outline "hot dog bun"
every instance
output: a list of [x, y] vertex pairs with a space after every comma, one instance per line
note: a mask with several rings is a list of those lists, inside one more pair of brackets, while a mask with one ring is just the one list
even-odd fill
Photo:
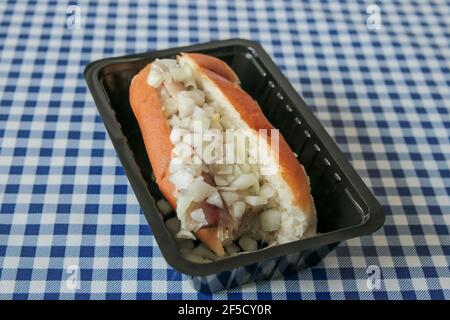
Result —
[[[275, 129], [269, 122], [256, 102], [244, 91], [239, 87], [239, 79], [232, 69], [221, 60], [207, 55], [192, 53], [183, 53], [178, 58], [178, 62], [191, 67], [193, 75], [201, 89], [212, 99], [223, 107], [223, 114], [232, 119], [238, 128], [249, 129], [258, 140], [258, 129], [268, 129], [269, 136], [262, 138], [271, 150], [270, 129]], [[141, 70], [132, 80], [130, 88], [130, 103], [141, 130], [147, 153], [158, 185], [161, 191], [173, 208], [177, 208], [176, 188], [169, 178], [169, 167], [172, 156], [173, 145], [169, 137], [171, 128], [164, 113], [160, 94], [157, 89], [147, 83], [151, 64]], [[282, 243], [299, 239], [307, 233], [315, 232], [316, 224], [315, 208], [310, 192], [309, 181], [304, 169], [298, 161], [280, 133], [277, 158], [273, 152], [269, 160], [279, 169], [277, 173], [266, 178], [278, 192], [280, 207], [283, 213], [275, 238], [278, 243]], [[220, 256], [225, 253], [216, 226], [195, 230], [196, 237], [204, 243], [207, 247]]]

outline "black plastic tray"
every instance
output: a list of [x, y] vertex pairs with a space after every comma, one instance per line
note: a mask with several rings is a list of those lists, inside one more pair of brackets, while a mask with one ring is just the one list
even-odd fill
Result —
[[[374, 232], [384, 224], [384, 214], [379, 203], [289, 82], [260, 45], [251, 41], [240, 39], [231, 39], [114, 58], [108, 58], [93, 62], [85, 68], [85, 78], [115, 148], [138, 200], [164, 257], [173, 268], [192, 277], [194, 287], [199, 291], [212, 292], [241, 285], [246, 282], [278, 277], [291, 270], [299, 270], [316, 264], [341, 241]], [[130, 107], [128, 92], [131, 79], [143, 67], [156, 58], [174, 58], [179, 52], [199, 52], [218, 57], [228, 63], [240, 78], [242, 88], [256, 100], [269, 120], [283, 135], [308, 173], [318, 216], [318, 235], [313, 237], [263, 249], [204, 264], [193, 263], [183, 258], [164, 223], [164, 217], [159, 213], [155, 203], [163, 196], [151, 178], [152, 171], [137, 122]]]

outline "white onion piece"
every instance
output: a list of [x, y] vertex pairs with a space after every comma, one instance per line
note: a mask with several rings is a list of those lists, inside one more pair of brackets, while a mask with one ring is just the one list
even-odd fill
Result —
[[167, 72], [168, 70], [167, 66], [160, 60], [162, 59], [156, 59], [152, 62], [151, 67], [153, 69], [155, 69], [161, 73]]
[[170, 162], [169, 165], [169, 172], [170, 174], [175, 173], [175, 172], [184, 168], [185, 168], [185, 166], [181, 158], [173, 157]]
[[274, 189], [269, 183], [266, 183], [262, 185], [260, 190], [259, 195], [268, 199], [272, 198], [275, 194], [275, 190]]
[[156, 203], [159, 210], [163, 215], [166, 215], [172, 212], [172, 208], [170, 204], [164, 199], [161, 199]]
[[248, 236], [244, 236], [240, 238], [238, 242], [240, 247], [244, 250], [242, 251], [256, 251], [258, 246], [256, 241], [250, 237]]
[[234, 217], [238, 220], [240, 220], [245, 211], [245, 206], [246, 208], [245, 202], [241, 201], [236, 201], [231, 207], [231, 212]]
[[215, 184], [218, 186], [227, 186], [228, 184], [228, 182], [226, 178], [222, 176], [216, 175], [214, 177]]
[[192, 115], [194, 119], [200, 119], [202, 117], [207, 115], [205, 111], [200, 107], [197, 104], [194, 108]]
[[205, 112], [207, 114], [211, 117], [212, 117], [212, 120], [220, 121], [220, 115], [221, 114], [217, 113], [216, 109], [210, 106], [206, 103], [204, 103], [202, 108]]
[[[190, 239], [182, 242], [188, 242], [192, 243], [192, 248], [193, 246], [193, 242], [190, 240], [196, 240], [196, 238], [194, 234], [191, 231], [182, 229], [182, 230], [179, 231], [176, 236], [180, 239]], [[187, 246], [186, 244], [185, 246]], [[191, 247], [190, 249], [192, 249]]]
[[175, 100], [172, 98], [167, 98], [162, 100], [162, 104], [164, 108], [164, 114], [166, 118], [170, 118], [170, 116], [176, 113], [178, 109]]
[[233, 256], [231, 255], [236, 255], [240, 250], [240, 249], [236, 244], [232, 243], [225, 246], [224, 247], [224, 248], [228, 255]]
[[225, 175], [229, 175], [233, 174], [233, 165], [227, 164], [215, 164], [217, 165], [213, 165], [213, 170], [215, 174]]
[[162, 83], [164, 79], [161, 73], [157, 69], [153, 68], [151, 68], [148, 74], [147, 79], [147, 84], [155, 88], [158, 88]]
[[183, 83], [184, 87], [189, 89], [192, 88], [196, 89], [197, 87], [195, 80], [195, 79], [188, 77], [187, 79], [183, 81]]
[[170, 78], [170, 74], [166, 72], [162, 75], [168, 75], [169, 80], [165, 78], [164, 86], [171, 97], [176, 98], [177, 94], [182, 91], [183, 91], [184, 88], [182, 84], [171, 79]]
[[165, 71], [169, 70], [168, 69], [177, 67], [177, 62], [175, 59], [171, 59], [166, 58], [162, 59], [156, 59], [155, 61], [159, 67], [164, 68]]
[[177, 234], [180, 229], [181, 225], [179, 220], [178, 219], [174, 217], [174, 218], [169, 219], [165, 222], [166, 226], [171, 234], [175, 238]]
[[[194, 114], [192, 116], [192, 123], [193, 131], [196, 132], [201, 133], [206, 136], [210, 135], [206, 132], [209, 128], [211, 121], [209, 117], [205, 115], [201, 115], [198, 111], [196, 115]], [[195, 114], [195, 109], [194, 107], [194, 112]]]
[[186, 129], [190, 131], [192, 131], [192, 121], [190, 117], [186, 117], [181, 120], [180, 127]]
[[181, 68], [177, 66], [178, 67], [173, 67], [169, 69], [170, 74], [171, 76], [175, 81], [182, 82], [188, 79], [189, 75], [187, 75], [185, 71]]
[[165, 87], [166, 86], [162, 86], [160, 89], [160, 95], [161, 101], [165, 100], [166, 99], [172, 98], [171, 96]]
[[232, 187], [236, 187], [239, 190], [247, 189], [258, 182], [255, 175], [250, 173], [246, 174], [244, 174], [240, 175], [237, 179], [232, 182], [230, 186]]
[[193, 76], [193, 71], [190, 65], [186, 63], [183, 64], [179, 66], [183, 69], [183, 70], [188, 76], [188, 77], [192, 78]]
[[227, 206], [231, 206], [234, 203], [239, 200], [239, 196], [236, 192], [226, 191], [221, 191], [221, 195], [223, 199], [227, 205]]
[[234, 129], [235, 127], [235, 125], [234, 125], [232, 120], [225, 116], [222, 116], [221, 119], [221, 124], [223, 127], [229, 129], [227, 128]]
[[202, 165], [200, 164], [186, 164], [186, 170], [190, 172], [194, 177], [201, 175], [202, 169]]
[[181, 128], [173, 128], [171, 131], [170, 136], [170, 140], [172, 144], [175, 144], [181, 141], [183, 137], [190, 133], [189, 132], [189, 131], [185, 129]]
[[202, 159], [196, 154], [192, 157], [192, 164], [200, 165], [202, 166], [202, 170], [205, 169], [204, 166]]
[[175, 128], [179, 128], [181, 125], [181, 120], [175, 115], [174, 115], [170, 118], [169, 123], [172, 129]]
[[194, 90], [188, 91], [190, 97], [194, 100], [197, 105], [201, 106], [204, 104], [205, 100], [205, 95], [201, 90], [195, 89]]
[[169, 176], [169, 181], [173, 183], [176, 189], [179, 190], [186, 189], [192, 183], [193, 179], [193, 178], [192, 174], [188, 171], [184, 169], [182, 169], [177, 171]]
[[193, 153], [192, 147], [188, 144], [184, 143], [177, 143], [172, 150], [173, 155], [174, 155], [180, 158], [184, 161], [188, 160], [192, 157]]
[[206, 201], [210, 204], [219, 208], [224, 208], [223, 204], [222, 199], [219, 193], [217, 192], [218, 191], [214, 192], [208, 197]]
[[238, 190], [234, 187], [224, 186], [217, 186], [217, 188], [216, 186], [217, 190], [226, 191], [231, 191], [235, 192]]
[[248, 164], [242, 164], [238, 166], [240, 167], [240, 168], [243, 173], [251, 173], [251, 166]]
[[202, 209], [200, 207], [199, 209], [193, 210], [190, 214], [190, 218], [197, 223], [196, 229], [198, 229], [208, 224], [204, 213]]
[[180, 114], [181, 119], [182, 118], [186, 116], [190, 116], [192, 113], [196, 104], [195, 103], [195, 102], [190, 96], [188, 91], [179, 91], [176, 95], [176, 99], [177, 101]]
[[267, 204], [267, 199], [263, 197], [257, 196], [246, 196], [244, 201], [253, 206], [255, 206], [263, 205]]
[[191, 182], [187, 191], [188, 194], [192, 196], [195, 202], [200, 202], [207, 198], [211, 195], [216, 191], [214, 187], [210, 185], [203, 181], [203, 178], [199, 177], [201, 178], [196, 178]]
[[182, 141], [187, 144], [195, 148], [196, 149], [201, 149], [203, 144], [203, 138], [202, 134], [198, 133], [192, 133], [188, 132], [188, 133], [184, 135]]
[[279, 210], [274, 209], [270, 209], [261, 213], [260, 218], [261, 226], [264, 231], [269, 232], [274, 231], [279, 229], [281, 224], [281, 214]]
[[193, 197], [188, 195], [180, 194], [177, 198], [177, 206], [176, 211], [177, 215], [180, 220], [185, 221], [185, 214], [188, 209], [193, 201]]

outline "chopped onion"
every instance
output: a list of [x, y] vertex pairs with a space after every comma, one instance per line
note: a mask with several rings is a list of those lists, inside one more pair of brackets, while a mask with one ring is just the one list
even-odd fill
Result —
[[185, 166], [181, 158], [173, 157], [170, 162], [169, 167], [169, 172], [170, 174], [174, 173], [179, 170], [184, 168]]
[[219, 190], [226, 191], [234, 191], [234, 192], [238, 190], [234, 187], [226, 186], [217, 186], [218, 191]]
[[157, 69], [153, 68], [151, 68], [148, 74], [147, 79], [147, 84], [155, 88], [158, 88], [162, 83], [164, 79], [161, 73]]
[[196, 222], [198, 223], [198, 225], [196, 229], [198, 229], [203, 226], [207, 225], [208, 223], [205, 216], [204, 212], [200, 207], [199, 209], [193, 210], [190, 214], [190, 218]]
[[161, 199], [156, 203], [159, 210], [163, 215], [166, 215], [172, 212], [172, 208], [170, 204], [164, 199]]
[[233, 165], [227, 164], [215, 164], [217, 165], [213, 165], [213, 171], [216, 173], [214, 174], [227, 175], [233, 174]]
[[172, 98], [167, 98], [162, 100], [162, 104], [164, 107], [164, 114], [166, 118], [168, 118], [172, 115], [176, 113], [178, 109], [175, 100]]
[[195, 132], [186, 134], [183, 138], [183, 142], [184, 142], [190, 145], [195, 149], [200, 150], [202, 149], [203, 145], [204, 136], [201, 133], [197, 132], [193, 131]]
[[244, 250], [242, 251], [253, 251], [257, 250], [258, 246], [256, 241], [250, 237], [248, 236], [244, 236], [240, 238], [238, 242], [240, 247]]
[[190, 145], [181, 142], [181, 143], [176, 144], [172, 150], [173, 155], [174, 155], [180, 158], [184, 161], [188, 160], [192, 157], [193, 153], [192, 147]]
[[207, 131], [209, 128], [211, 121], [211, 120], [203, 110], [197, 106], [195, 106], [192, 115], [193, 120], [194, 124], [194, 131], [198, 132], [199, 131]]
[[281, 220], [281, 214], [279, 210], [274, 209], [270, 209], [261, 213], [260, 218], [261, 226], [264, 231], [269, 232], [277, 230], [280, 228]]
[[235, 202], [239, 200], [239, 196], [236, 192], [226, 191], [221, 191], [221, 195], [223, 199], [227, 205], [228, 206], [230, 206]]
[[245, 211], [245, 206], [246, 208], [245, 202], [241, 201], [237, 201], [232, 205], [231, 210], [231, 212], [234, 217], [238, 220], [240, 220]]
[[169, 123], [172, 129], [175, 128], [177, 128], [181, 126], [181, 120], [175, 115], [174, 115], [170, 118]]
[[224, 208], [223, 204], [222, 199], [219, 193], [217, 191], [213, 193], [207, 198], [206, 202], [212, 205], [223, 209]]
[[163, 59], [156, 59], [154, 63], [156, 62], [158, 67], [163, 68], [166, 72], [168, 69], [177, 67], [177, 61], [173, 59], [170, 59], [167, 58]]
[[197, 86], [195, 80], [196, 79], [190, 78], [189, 77], [184, 81], [183, 82], [183, 86], [184, 84], [185, 88], [197, 88]]
[[193, 202], [193, 197], [188, 195], [180, 194], [177, 198], [177, 207], [176, 209], [178, 218], [183, 221], [185, 221], [184, 217], [186, 212], [189, 208], [190, 207], [192, 202]]
[[193, 180], [193, 178], [192, 174], [188, 171], [184, 169], [182, 169], [177, 171], [169, 176], [169, 181], [171, 181], [174, 185], [177, 190], [180, 190], [185, 189], [190, 185]]
[[188, 91], [190, 97], [194, 100], [197, 105], [201, 106], [204, 104], [205, 100], [205, 95], [201, 90], [195, 89], [194, 90]]
[[246, 196], [244, 201], [253, 206], [255, 206], [263, 205], [267, 204], [267, 199], [263, 197], [257, 196]]
[[227, 186], [228, 184], [228, 182], [225, 177], [217, 175], [214, 175], [214, 180], [216, 185], [219, 186]]
[[176, 97], [177, 99], [179, 116], [182, 118], [192, 115], [195, 106], [195, 102], [189, 95], [186, 91], [181, 91], [177, 93]]
[[182, 64], [181, 67], [183, 70], [188, 76], [188, 77], [192, 78], [193, 76], [193, 71], [190, 65], [186, 63], [184, 64]]
[[260, 190], [259, 195], [268, 199], [272, 198], [275, 194], [275, 190], [274, 189], [269, 183], [266, 183], [262, 185]]
[[235, 187], [239, 190], [247, 189], [258, 182], [255, 175], [253, 174], [249, 173], [247, 174], [243, 174], [239, 176], [236, 180], [232, 182], [230, 186]]
[[[169, 80], [165, 79], [164, 86], [168, 92], [171, 97], [176, 98], [177, 94], [182, 91], [183, 91], [184, 88], [182, 84], [178, 82], [174, 81], [169, 77]], [[169, 73], [165, 73], [163, 74], [167, 74]]]
[[194, 105], [192, 100], [183, 99], [181, 102], [178, 102], [178, 113], [181, 119], [188, 117], [192, 115], [193, 109], [195, 105]]
[[170, 136], [170, 140], [172, 144], [175, 144], [181, 141], [183, 137], [190, 133], [189, 132], [189, 131], [185, 129], [181, 128], [173, 128], [171, 131]]
[[190, 117], [185, 117], [187, 118], [183, 118], [180, 123], [180, 127], [186, 129], [190, 131], [192, 131], [191, 127], [192, 123], [192, 121]]
[[185, 164], [186, 170], [190, 172], [193, 176], [199, 176], [201, 174], [202, 170], [202, 165], [200, 164], [194, 164], [188, 163], [190, 164]]
[[182, 82], [188, 79], [189, 78], [189, 74], [188, 76], [183, 69], [177, 66], [178, 67], [173, 67], [169, 69], [170, 74], [171, 76], [175, 81]]
[[200, 107], [197, 104], [194, 108], [193, 112], [192, 114], [194, 119], [199, 119], [204, 116], [206, 116], [206, 112]]
[[187, 191], [188, 194], [192, 196], [195, 202], [200, 202], [207, 198], [215, 192], [216, 190], [214, 187], [204, 182], [203, 178], [200, 177], [196, 178], [190, 183], [189, 188]]

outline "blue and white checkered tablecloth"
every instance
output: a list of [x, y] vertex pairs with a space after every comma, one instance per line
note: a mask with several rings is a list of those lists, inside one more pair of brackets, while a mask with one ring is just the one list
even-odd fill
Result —
[[[450, 298], [449, 239], [450, 209], [450, 7], [449, 1], [246, 1], [188, 2], [162, 1], [147, 3], [143, 1], [0, 1], [0, 299], [115, 299], [119, 298], [168, 299], [268, 298], [279, 299], [409, 299]], [[318, 266], [279, 280], [262, 282], [214, 295], [198, 294], [190, 285], [188, 278], [175, 272], [164, 260], [141, 211], [83, 79], [85, 64], [97, 59], [231, 37], [242, 37], [260, 42], [284, 72], [384, 206], [387, 218], [385, 227], [375, 234], [344, 242]], [[367, 285], [368, 272], [381, 270], [380, 288]]]

